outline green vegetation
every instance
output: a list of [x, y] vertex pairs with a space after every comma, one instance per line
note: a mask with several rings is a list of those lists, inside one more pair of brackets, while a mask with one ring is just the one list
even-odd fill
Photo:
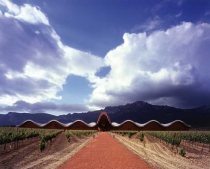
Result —
[[118, 134], [124, 136], [124, 135], [128, 135], [129, 138], [133, 137], [131, 136], [137, 133], [137, 131], [110, 131], [113, 133]]
[[133, 135], [137, 133], [138, 132], [134, 131], [136, 132], [132, 131], [128, 133], [128, 137], [131, 138], [132, 136]]
[[[187, 140], [193, 143], [193, 142], [197, 142], [206, 144], [210, 144], [210, 131], [140, 131], [139, 134], [140, 134], [139, 137], [140, 141], [143, 141], [145, 133], [146, 134], [151, 135], [166, 142], [179, 147], [182, 140]], [[129, 138], [134, 134], [138, 132], [130, 131], [112, 131], [113, 133], [118, 134], [124, 136], [124, 135], [128, 135]], [[186, 153], [184, 148], [182, 146], [179, 151], [179, 154], [184, 157]]]
[[15, 142], [22, 141], [26, 139], [27, 139], [39, 136], [41, 140], [39, 146], [39, 147], [41, 151], [45, 148], [45, 144], [47, 141], [51, 141], [54, 138], [61, 132], [63, 131], [59, 130], [43, 129], [39, 129], [23, 128], [5, 127], [0, 127], [0, 144], [5, 144], [4, 149], [6, 148], [6, 144], [11, 142]]
[[[151, 135], [155, 137], [165, 141], [173, 145], [180, 145], [182, 139], [183, 140], [188, 140], [192, 142], [197, 142], [201, 143], [210, 144], [210, 132], [200, 131], [141, 131], [140, 134], [140, 140], [143, 141], [144, 135], [147, 134]], [[132, 135], [138, 133], [135, 131], [112, 131], [112, 132], [123, 136], [126, 135], [130, 138]]]
[[6, 148], [6, 144], [14, 141], [18, 142], [18, 141], [35, 137], [39, 136], [39, 134], [38, 130], [34, 129], [27, 129], [19, 128], [19, 129], [12, 127], [0, 127], [0, 144], [5, 144], [4, 149]]
[[139, 138], [141, 142], [143, 141], [144, 137], [144, 133], [142, 132], [140, 132], [140, 138]]
[[44, 141], [40, 141], [39, 146], [40, 151], [42, 152], [45, 148], [45, 146], [46, 146]]
[[192, 142], [197, 142], [201, 143], [210, 144], [210, 132], [200, 131], [147, 131], [149, 132], [144, 132], [151, 135], [155, 137], [165, 141], [173, 145], [180, 145], [182, 139], [183, 140], [188, 140]]
[[47, 129], [49, 130], [43, 130], [40, 132], [40, 136], [42, 141], [46, 142], [50, 141], [54, 138], [60, 133], [63, 131], [59, 130], [53, 130]]
[[87, 136], [91, 134], [97, 133], [96, 132], [96, 130], [69, 130], [69, 131], [78, 137], [81, 137], [82, 135]]
[[[140, 140], [143, 140], [144, 134], [148, 134], [165, 141], [173, 145], [180, 145], [182, 139], [183, 140], [188, 140], [192, 142], [197, 142], [201, 143], [210, 144], [210, 132], [208, 131], [141, 131], [140, 134]], [[126, 135], [130, 138], [132, 135], [137, 133], [137, 131], [112, 131], [112, 133], [118, 134], [123, 136]]]
[[186, 153], [184, 148], [182, 146], [179, 152], [179, 154], [183, 157], [184, 157]]
[[40, 134], [39, 132], [41, 140], [39, 144], [39, 148], [41, 152], [44, 150], [46, 143], [46, 142], [51, 141], [52, 141], [52, 139], [56, 137], [56, 136], [63, 131], [59, 130], [54, 130], [47, 129], [43, 130], [40, 130]]
[[66, 130], [65, 133], [66, 139], [67, 137], [68, 142], [70, 142], [71, 134], [73, 134], [77, 136], [77, 137], [81, 137], [82, 135], [86, 136], [96, 133], [96, 131], [94, 130]]
[[[17, 142], [21, 140], [22, 141], [26, 139], [35, 137], [39, 136], [40, 138], [39, 147], [40, 151], [43, 151], [45, 147], [47, 142], [52, 140], [54, 138], [60, 133], [62, 132], [62, 130], [50, 129], [38, 129], [24, 128], [6, 127], [0, 127], [0, 145], [3, 144], [5, 145], [4, 148], [5, 150], [6, 146], [6, 144], [12, 142], [16, 141]], [[65, 133], [65, 135], [68, 141], [70, 142], [71, 133], [79, 137], [83, 136], [81, 135], [87, 136], [96, 132], [97, 131], [89, 130], [85, 130], [87, 131], [81, 130], [66, 130]]]
[[181, 138], [180, 137], [176, 137], [177, 133], [175, 132], [170, 132], [172, 131], [168, 132], [152, 131], [153, 132], [149, 131], [151, 132], [146, 132], [146, 133], [151, 135], [162, 140], [164, 140], [164, 141], [173, 145], [179, 145], [181, 141]]
[[67, 137], [68, 142], [70, 142], [70, 135], [71, 137], [70, 132], [71, 131], [67, 130], [65, 132], [66, 139]]

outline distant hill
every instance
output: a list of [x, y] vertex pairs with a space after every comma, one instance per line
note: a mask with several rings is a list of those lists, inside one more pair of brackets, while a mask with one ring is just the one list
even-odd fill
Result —
[[138, 101], [133, 103], [124, 105], [116, 106], [109, 106], [104, 109], [85, 113], [76, 113], [64, 115], [55, 116], [50, 114], [42, 113], [33, 114], [25, 113], [10, 112], [7, 114], [0, 114], [0, 126], [7, 125], [18, 125], [27, 120], [32, 120], [39, 123], [46, 123], [52, 120], [57, 120], [63, 123], [67, 123], [72, 122], [76, 120], [82, 120], [88, 123], [97, 121], [99, 114], [103, 111], [107, 112], [112, 122], [120, 123], [126, 120], [132, 120], [139, 123], [145, 123], [151, 120], [156, 120], [162, 123], [168, 123], [175, 120], [181, 120], [193, 127], [210, 127], [210, 106], [204, 106], [192, 109], [181, 109], [168, 106], [164, 106], [152, 105], [148, 103], [142, 101]]

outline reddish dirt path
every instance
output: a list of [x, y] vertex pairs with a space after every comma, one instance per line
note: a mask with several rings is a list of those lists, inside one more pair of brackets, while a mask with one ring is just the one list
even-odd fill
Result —
[[81, 151], [76, 154], [68, 161], [58, 168], [61, 169], [65, 169], [69, 168], [74, 169], [82, 169], [80, 168], [89, 169], [95, 169], [93, 168], [102, 169], [125, 169], [123, 168], [130, 169], [150, 169], [154, 168], [150, 166], [136, 155], [131, 152], [127, 149], [120, 143], [114, 139], [113, 139], [111, 135], [107, 133], [99, 133], [97, 137], [88, 143]]

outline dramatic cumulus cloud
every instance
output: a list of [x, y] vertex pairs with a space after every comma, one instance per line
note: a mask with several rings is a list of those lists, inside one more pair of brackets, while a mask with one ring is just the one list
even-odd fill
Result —
[[[76, 112], [87, 111], [88, 109], [101, 108], [110, 105], [114, 105], [123, 104], [140, 100], [147, 101], [154, 104], [165, 104], [178, 107], [194, 107], [207, 104], [210, 104], [210, 77], [209, 73], [210, 69], [210, 24], [204, 23], [192, 24], [194, 23], [184, 22], [179, 25], [174, 26], [166, 30], [159, 30], [164, 21], [157, 17], [153, 20], [148, 19], [143, 25], [137, 25], [133, 31], [143, 31], [139, 33], [125, 33], [123, 36], [124, 43], [120, 45], [116, 48], [108, 52], [104, 59], [72, 48], [63, 44], [55, 31], [51, 25], [47, 16], [43, 13], [39, 7], [26, 4], [19, 6], [9, 0], [0, 0], [0, 111], [9, 111], [32, 112], [32, 113], [53, 111], [56, 112]], [[55, 99], [63, 99], [56, 94], [62, 89], [62, 85], [66, 83], [66, 78], [71, 74], [87, 78], [92, 85], [94, 91], [86, 101], [87, 106], [78, 104], [56, 104], [51, 101]], [[103, 67], [110, 68], [109, 74], [99, 76]], [[163, 7], [159, 4], [154, 11], [160, 10]], [[175, 16], [179, 17], [183, 13], [179, 13]], [[179, 6], [183, 1], [181, 0]]]
[[165, 104], [180, 107], [193, 107], [208, 104], [210, 104], [210, 77], [209, 73], [210, 69], [210, 47], [210, 25], [206, 23], [195, 24], [186, 22], [185, 22], [164, 31], [162, 30], [158, 30], [148, 35], [144, 33], [133, 34], [125, 33], [123, 37], [124, 43], [107, 53], [105, 57], [106, 65], [111, 67], [109, 74], [103, 78], [94, 78], [90, 79], [94, 84], [93, 86], [94, 90], [87, 103], [93, 107], [103, 107], [109, 105], [116, 105], [139, 100], [147, 101], [154, 104]]
[[[64, 45], [60, 40], [60, 38], [53, 29], [46, 15], [38, 7], [27, 4], [20, 6], [17, 5], [8, 0], [0, 0], [0, 77], [0, 105], [7, 105], [14, 106], [13, 104], [17, 105], [19, 100], [26, 101], [31, 104], [44, 101], [48, 101], [51, 99], [60, 99], [62, 98], [56, 95], [58, 91], [62, 90], [62, 86], [65, 82], [68, 75], [72, 74], [84, 77], [93, 76], [100, 67], [104, 66], [104, 62], [102, 59], [91, 54], [79, 51]], [[67, 109], [72, 106], [65, 105], [63, 109]]]

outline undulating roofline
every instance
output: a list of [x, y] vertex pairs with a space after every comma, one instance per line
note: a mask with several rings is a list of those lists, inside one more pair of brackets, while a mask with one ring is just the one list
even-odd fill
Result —
[[135, 122], [131, 120], [127, 120], [119, 124], [115, 122], [111, 122], [110, 118], [106, 112], [102, 112], [99, 116], [99, 117], [96, 123], [94, 122], [88, 124], [81, 120], [77, 120], [73, 122], [65, 124], [60, 122], [56, 120], [52, 120], [47, 123], [43, 124], [37, 123], [31, 120], [27, 120], [25, 121], [21, 124], [16, 127], [31, 128], [35, 128], [56, 129], [60, 129], [79, 130], [97, 130], [101, 131], [118, 130], [169, 130], [188, 130], [191, 126], [187, 124], [180, 120], [176, 120], [169, 123], [163, 124], [155, 120], [151, 120], [146, 123], [142, 124]]

